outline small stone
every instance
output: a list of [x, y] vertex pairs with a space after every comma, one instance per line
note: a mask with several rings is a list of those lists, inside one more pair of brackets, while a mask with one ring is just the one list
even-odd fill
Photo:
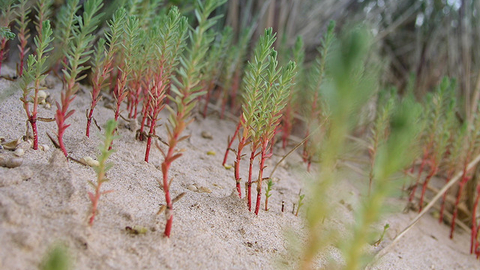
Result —
[[202, 131], [201, 134], [202, 137], [206, 139], [213, 139], [212, 135], [208, 132], [206, 131]]
[[25, 153], [25, 151], [21, 148], [19, 148], [14, 151], [14, 155], [18, 157], [22, 157]]
[[191, 184], [192, 185], [187, 186], [187, 189], [192, 190], [190, 191], [197, 192], [198, 190], [198, 189], [195, 185]]
[[39, 90], [37, 96], [38, 100], [38, 104], [44, 104], [46, 103], [47, 93], [45, 91], [41, 90]]

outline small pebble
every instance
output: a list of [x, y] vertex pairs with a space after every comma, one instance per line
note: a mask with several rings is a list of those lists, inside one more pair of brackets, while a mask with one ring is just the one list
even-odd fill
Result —
[[201, 134], [202, 137], [206, 139], [213, 139], [212, 135], [208, 132], [206, 131], [202, 131]]
[[14, 155], [18, 157], [22, 157], [25, 153], [25, 150], [21, 149], [23, 148], [19, 148], [14, 151]]
[[192, 184], [191, 184], [186, 188], [192, 191], [197, 192], [198, 190], [196, 186]]
[[47, 93], [45, 91], [41, 90], [40, 90], [37, 95], [38, 100], [38, 104], [44, 104], [46, 103]]

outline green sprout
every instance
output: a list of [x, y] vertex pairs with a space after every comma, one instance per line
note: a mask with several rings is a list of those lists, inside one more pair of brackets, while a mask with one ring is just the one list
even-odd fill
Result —
[[110, 180], [106, 176], [107, 171], [113, 167], [113, 163], [107, 163], [108, 158], [115, 152], [110, 147], [114, 139], [114, 132], [117, 126], [117, 122], [111, 118], [106, 125], [103, 144], [100, 147], [100, 153], [98, 157], [98, 166], [94, 167], [94, 169], [97, 175], [97, 179], [96, 182], [91, 181], [87, 182], [94, 188], [95, 192], [88, 192], [89, 199], [91, 200], [92, 206], [91, 214], [89, 220], [89, 226], [92, 226], [96, 215], [100, 196], [108, 193], [113, 192], [111, 190], [105, 191], [101, 191], [102, 184]]

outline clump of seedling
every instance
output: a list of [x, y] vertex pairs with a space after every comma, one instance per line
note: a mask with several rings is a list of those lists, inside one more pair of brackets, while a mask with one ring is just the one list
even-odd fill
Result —
[[[151, 78], [147, 85], [148, 92], [144, 102], [142, 125], [139, 133], [142, 134], [144, 122], [148, 119], [149, 123], [149, 131], [147, 137], [147, 143], [145, 155], [145, 161], [148, 162], [152, 138], [156, 135], [155, 128], [161, 111], [165, 106], [164, 100], [166, 97], [166, 90], [170, 83], [173, 70], [177, 65], [179, 56], [183, 50], [185, 37], [188, 25], [186, 17], [182, 17], [177, 7], [173, 7], [162, 21], [158, 21], [159, 25], [158, 30], [151, 33], [152, 48], [154, 52], [151, 70]], [[196, 85], [183, 85], [185, 87], [193, 89]], [[185, 111], [188, 115], [191, 111], [185, 107]], [[179, 94], [176, 99], [182, 97]], [[183, 108], [176, 108], [180, 110], [184, 110]], [[188, 89], [187, 93], [192, 90]], [[201, 59], [194, 59], [196, 61]]]
[[[73, 25], [70, 32], [65, 32], [66, 52], [66, 59], [63, 71], [65, 83], [64, 89], [61, 93], [61, 101], [56, 103], [57, 108], [55, 116], [58, 129], [57, 132], [58, 144], [65, 156], [69, 156], [64, 144], [63, 137], [65, 131], [70, 125], [66, 124], [66, 120], [74, 113], [74, 110], [69, 110], [69, 106], [74, 99], [79, 88], [78, 82], [87, 75], [79, 75], [89, 68], [85, 63], [90, 59], [91, 49], [90, 51], [91, 44], [94, 39], [92, 32], [96, 29], [101, 15], [97, 14], [103, 5], [102, 0], [87, 0], [84, 5], [84, 11], [83, 16], [75, 19], [78, 24]], [[77, 9], [78, 0], [69, 0], [67, 3], [67, 14], [74, 16]], [[57, 29], [64, 25], [70, 29], [73, 18], [67, 17], [60, 17], [61, 25]]]
[[417, 186], [420, 184], [420, 180], [421, 174], [425, 168], [425, 165], [429, 165], [429, 172], [424, 181], [419, 204], [420, 212], [422, 209], [424, 195], [428, 184], [430, 180], [437, 172], [440, 164], [441, 158], [443, 158], [449, 138], [448, 129], [451, 124], [455, 119], [455, 113], [453, 105], [455, 105], [449, 101], [452, 99], [450, 81], [448, 78], [444, 78], [436, 93], [428, 96], [427, 103], [429, 106], [428, 110], [425, 116], [427, 125], [424, 131], [423, 142], [423, 158], [419, 170], [416, 182], [412, 189], [412, 193], [410, 195], [410, 201], [413, 200]]
[[[34, 38], [34, 41], [37, 48], [35, 55], [29, 55], [27, 63], [27, 69], [24, 73], [19, 82], [20, 87], [23, 91], [23, 95], [21, 99], [25, 111], [33, 132], [33, 149], [38, 150], [38, 143], [37, 116], [39, 101], [39, 92], [45, 88], [41, 86], [41, 81], [45, 79], [47, 75], [44, 74], [47, 69], [46, 61], [48, 57], [47, 53], [54, 48], [48, 46], [53, 40], [52, 36], [53, 32], [50, 26], [50, 22], [48, 20], [43, 22], [42, 31], [39, 35]], [[33, 107], [30, 111], [29, 98], [32, 88], [34, 89], [33, 103]], [[33, 82], [33, 88], [31, 85]]]
[[242, 107], [242, 114], [240, 122], [243, 129], [237, 148], [234, 174], [238, 193], [241, 198], [240, 183], [241, 180], [239, 174], [243, 147], [249, 144], [251, 145], [251, 151], [247, 187], [248, 208], [251, 209], [251, 193], [253, 162], [257, 156], [260, 156], [258, 177], [256, 181], [257, 187], [257, 198], [255, 212], [258, 215], [260, 207], [263, 177], [263, 173], [265, 168], [265, 162], [272, 154], [268, 152], [272, 146], [272, 140], [275, 135], [279, 125], [283, 110], [286, 105], [295, 72], [296, 66], [294, 62], [289, 62], [283, 69], [278, 67], [277, 53], [272, 47], [276, 38], [271, 28], [268, 28], [260, 39], [255, 48], [252, 62], [249, 62], [244, 79], [244, 103]]
[[107, 121], [105, 131], [105, 137], [103, 143], [100, 148], [100, 153], [98, 157], [98, 166], [95, 166], [94, 169], [97, 175], [97, 179], [96, 182], [91, 181], [87, 182], [95, 189], [94, 193], [88, 192], [89, 198], [92, 204], [90, 217], [89, 220], [89, 225], [92, 226], [97, 212], [98, 205], [101, 195], [103, 195], [112, 192], [112, 190], [104, 191], [101, 190], [101, 185], [109, 180], [106, 175], [107, 171], [113, 167], [113, 164], [107, 162], [108, 159], [114, 151], [110, 147], [113, 141], [114, 137], [114, 132], [117, 126], [117, 122], [112, 119]]
[[181, 136], [187, 125], [194, 120], [190, 119], [192, 110], [195, 108], [197, 98], [205, 93], [200, 89], [201, 70], [205, 65], [204, 59], [209, 46], [213, 40], [213, 37], [207, 33], [208, 29], [214, 25], [218, 17], [209, 18], [209, 15], [219, 6], [226, 2], [224, 0], [208, 0], [204, 2], [198, 0], [195, 13], [199, 25], [190, 33], [190, 48], [186, 49], [186, 54], [180, 59], [181, 64], [178, 71], [178, 75], [171, 89], [175, 96], [169, 96], [170, 100], [175, 104], [176, 110], [167, 105], [167, 108], [171, 113], [168, 119], [167, 127], [168, 145], [168, 149], [166, 152], [160, 149], [164, 157], [161, 167], [163, 176], [161, 182], [165, 196], [166, 204], [166, 209], [165, 213], [167, 222], [165, 227], [164, 236], [169, 237], [171, 232], [173, 217], [173, 201], [170, 194], [170, 187], [171, 181], [168, 176], [168, 173], [172, 162], [182, 156], [182, 150], [176, 149], [178, 143], [188, 138], [189, 136]]
[[[92, 83], [92, 90], [91, 97], [92, 99], [90, 107], [86, 113], [87, 117], [86, 132], [86, 136], [89, 137], [90, 133], [90, 128], [93, 117], [93, 113], [96, 106], [100, 99], [100, 93], [103, 88], [108, 86], [109, 84], [108, 80], [111, 75], [115, 58], [115, 55], [118, 51], [121, 44], [123, 33], [124, 33], [123, 28], [126, 12], [124, 8], [119, 8], [114, 14], [111, 21], [108, 23], [109, 27], [109, 31], [105, 33], [105, 39], [102, 38], [98, 41], [93, 59], [93, 68], [92, 72], [93, 76]], [[106, 47], [108, 44], [108, 50]]]

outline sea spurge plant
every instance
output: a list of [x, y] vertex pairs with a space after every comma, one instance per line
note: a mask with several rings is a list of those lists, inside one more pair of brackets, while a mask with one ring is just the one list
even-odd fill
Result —
[[[446, 180], [447, 184], [454, 176], [457, 172], [463, 168], [462, 161], [463, 155], [465, 152], [465, 142], [467, 129], [469, 126], [468, 122], [461, 124], [452, 124], [451, 128], [449, 132], [450, 136], [451, 136], [449, 144], [448, 144], [446, 153], [443, 163], [444, 168], [445, 166]], [[439, 217], [439, 223], [443, 222], [446, 200], [447, 192], [445, 192], [442, 197], [440, 212]]]
[[385, 93], [379, 93], [379, 102], [378, 111], [371, 130], [370, 144], [369, 151], [371, 163], [369, 175], [369, 185], [368, 194], [370, 194], [375, 176], [374, 173], [375, 163], [377, 156], [378, 149], [384, 144], [388, 137], [389, 129], [388, 131], [391, 115], [395, 107], [396, 97], [396, 89], [393, 88]]
[[256, 132], [261, 132], [260, 139], [260, 165], [257, 183], [257, 198], [255, 212], [258, 215], [260, 209], [261, 195], [262, 190], [263, 174], [265, 167], [265, 160], [273, 155], [268, 152], [270, 147], [272, 147], [271, 142], [274, 137], [279, 126], [282, 115], [281, 113], [286, 105], [290, 90], [291, 85], [296, 72], [295, 73], [296, 66], [295, 62], [289, 62], [282, 72], [276, 69], [276, 53], [273, 53], [269, 69], [267, 75], [266, 88], [261, 101], [259, 115], [258, 114], [253, 125], [256, 129]]
[[[232, 45], [228, 50], [225, 60], [224, 68], [222, 69], [221, 80], [223, 82], [222, 89], [222, 101], [220, 117], [223, 119], [228, 101], [230, 100], [230, 106], [235, 113], [236, 106], [236, 100], [242, 77], [244, 68], [245, 56], [247, 52], [250, 39], [253, 32], [251, 28], [246, 28], [242, 33], [237, 43]], [[232, 143], [235, 138], [232, 138]], [[226, 160], [223, 164], [225, 165]]]
[[[291, 87], [289, 98], [288, 98], [287, 105], [283, 114], [282, 121], [281, 129], [282, 133], [282, 145], [283, 149], [286, 149], [291, 132], [293, 127], [295, 114], [298, 109], [299, 86], [305, 86], [300, 83], [296, 83]], [[298, 36], [294, 46], [292, 50], [293, 59], [297, 65], [296, 71], [296, 75], [293, 82], [297, 82], [303, 73], [303, 65], [305, 54], [303, 40], [300, 36]]]
[[[453, 235], [456, 224], [455, 222], [458, 214], [458, 209], [466, 184], [471, 180], [472, 176], [472, 171], [468, 167], [468, 165], [474, 157], [478, 154], [480, 146], [480, 112], [478, 109], [473, 118], [471, 123], [468, 123], [467, 132], [466, 137], [464, 141], [464, 150], [462, 164], [462, 175], [459, 182], [457, 194], [454, 206], [452, 219], [451, 223], [450, 238], [453, 238]], [[473, 237], [473, 230], [472, 235]]]
[[[456, 118], [455, 111], [455, 104], [454, 100], [452, 96], [450, 96], [449, 100], [446, 102], [444, 115], [444, 119], [442, 123], [440, 123], [436, 137], [434, 146], [431, 151], [429, 159], [429, 163], [430, 171], [426, 177], [424, 181], [420, 198], [419, 203], [419, 211], [423, 210], [423, 202], [426, 190], [431, 178], [437, 174], [441, 164], [442, 160], [445, 156], [448, 144], [451, 137], [450, 133], [452, 125], [455, 125]], [[445, 80], [440, 87], [449, 87], [449, 83], [448, 80]], [[435, 99], [433, 103], [435, 107], [440, 106], [436, 103], [440, 100], [436, 100]]]
[[[57, 65], [60, 60], [66, 63], [67, 59], [66, 55], [67, 55], [69, 48], [70, 43], [74, 37], [73, 32], [78, 31], [78, 18], [76, 14], [80, 8], [79, 0], [68, 0], [60, 9], [57, 16], [56, 25], [54, 33], [55, 41], [54, 47], [56, 48], [52, 57], [52, 66]], [[56, 73], [56, 66], [54, 70]]]
[[190, 46], [186, 49], [186, 53], [180, 60], [181, 64], [178, 70], [178, 78], [175, 78], [175, 84], [172, 85], [172, 91], [176, 96], [168, 96], [175, 105], [175, 109], [168, 106], [167, 107], [171, 113], [168, 119], [167, 127], [168, 145], [168, 151], [162, 152], [164, 160], [161, 166], [163, 175], [161, 183], [162, 183], [166, 202], [166, 224], [164, 233], [168, 238], [171, 232], [173, 217], [173, 202], [170, 195], [170, 181], [168, 174], [172, 162], [182, 156], [181, 151], [177, 149], [177, 144], [189, 136], [181, 136], [188, 124], [192, 122], [191, 113], [195, 106], [197, 98], [204, 94], [200, 87], [201, 71], [205, 64], [204, 60], [206, 53], [213, 38], [207, 34], [208, 29], [214, 25], [218, 17], [209, 18], [209, 15], [219, 6], [226, 2], [224, 0], [209, 0], [205, 1], [197, 1], [195, 14], [199, 25], [190, 33]]
[[[39, 99], [38, 95], [40, 90], [45, 89], [41, 86], [41, 82], [48, 76], [45, 73], [47, 69], [46, 61], [48, 57], [47, 53], [51, 51], [53, 48], [49, 46], [53, 39], [52, 35], [53, 33], [49, 20], [43, 22], [42, 31], [39, 35], [34, 37], [34, 42], [36, 46], [35, 55], [29, 55], [27, 62], [27, 67], [26, 71], [22, 76], [19, 82], [20, 87], [23, 91], [23, 95], [21, 99], [25, 111], [33, 132], [33, 149], [36, 150], [38, 149], [37, 112], [39, 103]], [[32, 87], [34, 91], [33, 102], [33, 108], [30, 110], [29, 100]], [[30, 86], [32, 82], [34, 86]]]
[[206, 91], [204, 108], [203, 109], [203, 116], [206, 117], [207, 113], [208, 106], [211, 94], [224, 67], [224, 63], [227, 53], [229, 46], [230, 48], [232, 37], [232, 28], [227, 26], [218, 36], [218, 39], [214, 43], [209, 51], [209, 53], [206, 61], [210, 64], [204, 67], [203, 73], [203, 77], [202, 81], [205, 92]]
[[[84, 65], [90, 58], [91, 51], [90, 48], [94, 37], [92, 33], [96, 28], [98, 24], [100, 16], [97, 14], [103, 5], [102, 0], [87, 0], [84, 5], [84, 12], [82, 17], [76, 17], [78, 25], [72, 29], [72, 33], [65, 39], [70, 40], [70, 35], [74, 38], [68, 42], [68, 48], [66, 52], [66, 62], [64, 62], [64, 67], [63, 71], [65, 83], [63, 91], [61, 93], [61, 98], [60, 102], [56, 102], [57, 109], [56, 113], [57, 133], [58, 143], [65, 156], [69, 156], [62, 139], [66, 129], [70, 126], [65, 122], [74, 112], [74, 110], [69, 110], [69, 106], [74, 99], [79, 87], [78, 82], [87, 75], [80, 76], [80, 72], [87, 70], [90, 66]], [[71, 0], [67, 2], [72, 10], [76, 10], [75, 4], [79, 0]], [[67, 24], [67, 21], [62, 22]]]
[[[35, 17], [36, 19], [35, 24], [35, 28], [37, 33], [41, 33], [42, 31], [43, 26], [43, 22], [49, 19], [50, 17], [51, 12], [50, 8], [53, 3], [53, 0], [38, 0], [37, 5], [34, 7], [37, 13]], [[40, 38], [39, 42], [41, 43], [42, 41]]]
[[353, 230], [353, 238], [345, 240], [342, 246], [346, 263], [345, 269], [362, 269], [368, 261], [368, 256], [365, 251], [365, 247], [374, 239], [375, 233], [370, 229], [373, 224], [378, 221], [381, 213], [383, 212], [382, 207], [386, 198], [394, 189], [395, 184], [390, 177], [394, 174], [404, 169], [411, 161], [414, 157], [409, 149], [417, 134], [414, 124], [421, 111], [421, 106], [415, 103], [405, 101], [397, 107], [389, 122], [389, 127], [390, 135], [384, 144], [379, 147], [374, 169], [375, 181], [372, 186], [372, 191], [370, 195], [363, 200], [356, 219]]
[[312, 269], [314, 259], [320, 251], [334, 241], [334, 233], [324, 223], [325, 218], [329, 216], [333, 207], [327, 195], [336, 179], [336, 165], [338, 157], [345, 147], [345, 139], [356, 123], [359, 111], [368, 99], [375, 88], [371, 80], [367, 80], [363, 77], [357, 75], [357, 71], [363, 67], [368, 48], [368, 40], [366, 32], [361, 29], [357, 29], [346, 32], [337, 44], [336, 42], [326, 63], [329, 79], [323, 88], [321, 93], [330, 111], [330, 119], [324, 142], [321, 163], [322, 172], [317, 180], [312, 182], [308, 187], [309, 192], [305, 195], [309, 199], [306, 211], [307, 227], [308, 232], [307, 241], [304, 247], [300, 262], [299, 269]]
[[[236, 160], [234, 164], [234, 170], [236, 186], [239, 196], [241, 198], [240, 160], [241, 162], [243, 148], [248, 144], [252, 133], [253, 124], [256, 116], [260, 114], [260, 104], [261, 92], [265, 85], [265, 79], [270, 58], [274, 50], [272, 46], [276, 39], [272, 29], [270, 28], [265, 30], [264, 35], [261, 36], [254, 50], [252, 61], [248, 63], [247, 70], [244, 79], [244, 86], [245, 90], [243, 95], [244, 103], [242, 106], [242, 114], [238, 125], [237, 130], [242, 126], [242, 131], [239, 135], [239, 141], [236, 152]], [[259, 146], [260, 139], [258, 139], [258, 145], [253, 145], [257, 147]]]
[[[416, 182], [412, 189], [410, 196], [409, 201], [413, 200], [417, 187], [420, 183], [421, 174], [425, 168], [425, 165], [430, 165], [430, 170], [426, 182], [428, 184], [429, 179], [435, 175], [439, 165], [440, 160], [443, 156], [449, 136], [444, 132], [448, 132], [448, 122], [446, 125], [446, 113], [447, 109], [451, 112], [453, 111], [453, 107], [448, 105], [452, 97], [452, 93], [450, 85], [450, 81], [448, 78], [444, 78], [441, 84], [433, 95], [432, 94], [427, 97], [427, 106], [426, 115], [424, 115], [426, 125], [421, 138], [423, 146], [423, 155]], [[423, 189], [420, 201], [423, 201], [423, 196], [424, 192]], [[426, 190], [426, 185], [422, 188]]]
[[30, 49], [27, 47], [30, 36], [28, 25], [30, 21], [29, 15], [31, 11], [28, 0], [21, 0], [16, 10], [17, 19], [16, 19], [18, 35], [19, 45], [18, 43], [19, 57], [19, 63], [17, 67], [17, 76], [22, 76], [24, 68], [24, 61], [27, 54]]
[[[126, 12], [124, 8], [120, 8], [114, 13], [110, 22], [108, 24], [110, 29], [105, 34], [105, 39], [102, 38], [98, 41], [93, 59], [93, 68], [92, 72], [93, 76], [92, 83], [92, 90], [91, 97], [92, 99], [90, 109], [88, 109], [86, 113], [87, 117], [86, 136], [89, 137], [91, 124], [93, 117], [93, 112], [100, 98], [100, 93], [103, 88], [108, 86], [110, 77], [113, 70], [115, 56], [121, 44], [124, 31], [123, 30], [124, 21], [126, 16]], [[106, 47], [108, 44], [108, 50]]]
[[[321, 42], [321, 47], [318, 48], [319, 56], [317, 57], [309, 75], [309, 87], [307, 87], [307, 100], [309, 103], [304, 112], [307, 120], [306, 135], [307, 139], [310, 135], [311, 126], [318, 123], [319, 118], [323, 115], [327, 115], [322, 110], [327, 109], [322, 106], [321, 94], [322, 84], [324, 83], [325, 69], [331, 45], [335, 38], [335, 21], [330, 21], [327, 32]], [[307, 163], [307, 168], [309, 171], [315, 153], [311, 151], [316, 147], [311, 147], [309, 138], [304, 142], [304, 146], [302, 156], [303, 160]]]
[[15, 4], [18, 0], [7, 0], [2, 3], [2, 8], [0, 11], [0, 34], [1, 32], [0, 39], [0, 73], [1, 71], [2, 63], [6, 56], [7, 52], [7, 41], [15, 38], [15, 34], [11, 33], [10, 26], [11, 22], [15, 19]]
[[102, 184], [110, 180], [106, 176], [107, 171], [113, 167], [113, 164], [107, 162], [108, 159], [114, 151], [110, 148], [114, 139], [114, 132], [117, 126], [117, 122], [111, 118], [106, 124], [103, 144], [100, 147], [100, 153], [98, 157], [98, 166], [95, 166], [94, 169], [97, 175], [97, 179], [96, 182], [91, 181], [87, 182], [95, 189], [94, 193], [88, 192], [89, 198], [92, 204], [90, 217], [89, 218], [89, 225], [92, 226], [97, 212], [98, 205], [101, 195], [103, 195], [111, 192], [111, 190], [107, 191], [102, 191], [101, 188]]
[[[163, 20], [159, 21], [158, 31], [153, 32], [152, 41], [154, 45], [154, 53], [152, 65], [152, 77], [148, 87], [148, 96], [146, 101], [146, 106], [144, 118], [148, 118], [150, 126], [147, 141], [145, 156], [145, 161], [148, 162], [152, 138], [156, 135], [155, 128], [161, 111], [165, 106], [164, 100], [166, 96], [166, 89], [170, 84], [172, 73], [178, 62], [178, 58], [183, 49], [184, 41], [188, 26], [186, 17], [182, 16], [177, 8], [173, 7]], [[191, 113], [188, 110], [187, 114]]]
[[115, 100], [114, 118], [116, 122], [120, 115], [120, 108], [123, 101], [128, 94], [128, 80], [130, 75], [132, 71], [132, 64], [134, 63], [135, 55], [135, 51], [138, 45], [139, 41], [139, 21], [137, 17], [133, 16], [129, 16], [125, 19], [125, 23], [123, 25], [124, 31], [124, 35], [122, 55], [121, 59], [123, 60], [121, 64], [120, 71], [120, 75], [117, 79], [116, 85], [113, 92], [113, 96]]

